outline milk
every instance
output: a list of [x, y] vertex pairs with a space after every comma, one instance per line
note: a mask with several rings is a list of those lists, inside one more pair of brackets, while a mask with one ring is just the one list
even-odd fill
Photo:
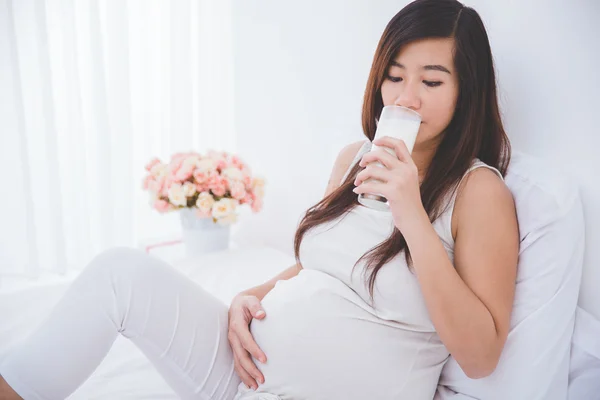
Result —
[[[413, 120], [393, 118], [381, 118], [376, 129], [375, 139], [387, 136], [403, 140], [410, 153], [412, 153], [420, 125], [420, 120]], [[393, 155], [395, 155], [395, 152], [387, 147], [381, 146], [381, 148], [385, 149]], [[372, 144], [372, 151], [380, 147]]]
[[[374, 140], [386, 136], [403, 140], [410, 154], [412, 154], [421, 122], [421, 118], [419, 114], [407, 108], [399, 106], [387, 106], [383, 108], [377, 127]], [[389, 203], [383, 195], [374, 193], [363, 193], [358, 196], [358, 201], [365, 206], [381, 211], [389, 211]], [[372, 151], [382, 148], [397, 158], [395, 150], [385, 146], [377, 146], [373, 144], [371, 150]], [[379, 167], [386, 168], [379, 162], [375, 160], [374, 164]], [[372, 181], [369, 179], [364, 182]]]

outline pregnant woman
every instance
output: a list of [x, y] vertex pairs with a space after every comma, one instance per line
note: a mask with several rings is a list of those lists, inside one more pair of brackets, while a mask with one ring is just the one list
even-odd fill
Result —
[[[70, 287], [42, 325], [4, 358], [0, 367], [0, 399], [64, 399], [86, 380], [105, 357], [118, 334], [133, 340], [182, 399], [295, 399], [385, 399], [432, 400], [444, 362], [452, 355], [470, 378], [487, 376], [495, 369], [506, 340], [513, 301], [518, 251], [518, 228], [513, 199], [503, 180], [510, 157], [510, 146], [500, 118], [491, 50], [483, 24], [476, 12], [454, 0], [418, 0], [404, 7], [388, 24], [377, 47], [364, 95], [362, 126], [366, 140], [342, 148], [335, 163], [325, 197], [306, 211], [294, 237], [296, 264], [264, 284], [236, 295], [229, 308], [160, 260], [131, 249], [113, 249], [95, 257]], [[393, 155], [383, 149], [369, 150], [383, 106], [400, 105], [418, 112], [423, 118], [412, 154], [402, 141], [386, 136], [372, 142], [395, 151]], [[380, 193], [389, 200], [390, 212], [377, 211], [358, 204], [358, 193]]]

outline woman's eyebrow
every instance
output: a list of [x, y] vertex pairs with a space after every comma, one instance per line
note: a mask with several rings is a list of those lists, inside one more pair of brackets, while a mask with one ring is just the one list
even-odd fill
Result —
[[[445, 72], [451, 75], [451, 72], [445, 67], [441, 65], [426, 65], [422, 67], [422, 69], [427, 70], [435, 70], [443, 72]], [[393, 61], [390, 63], [394, 66], [405, 69], [405, 66], [395, 61]]]

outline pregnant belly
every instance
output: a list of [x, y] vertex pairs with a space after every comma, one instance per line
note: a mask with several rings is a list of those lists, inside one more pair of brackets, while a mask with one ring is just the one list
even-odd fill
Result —
[[[288, 281], [280, 281], [262, 301], [267, 317], [263, 320], [252, 320], [251, 331], [257, 343], [269, 358], [266, 364], [255, 361], [265, 377], [265, 382], [257, 391], [279, 394], [282, 399], [364, 399], [368, 398], [389, 399], [410, 394], [412, 399], [432, 399], [442, 363], [436, 362], [435, 370], [415, 371], [416, 360], [423, 347], [424, 333], [406, 331], [384, 324], [357, 303], [357, 295], [338, 280], [319, 271], [303, 270], [299, 275]], [[416, 371], [418, 378], [424, 397], [412, 391], [411, 386]]]

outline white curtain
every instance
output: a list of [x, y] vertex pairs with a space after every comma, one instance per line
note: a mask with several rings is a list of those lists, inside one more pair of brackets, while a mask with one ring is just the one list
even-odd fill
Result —
[[221, 0], [0, 0], [0, 177], [0, 285], [11, 277], [34, 278], [48, 274], [62, 274], [79, 269], [97, 252], [116, 245], [136, 246], [140, 240], [166, 235], [176, 229], [176, 216], [160, 215], [151, 209], [141, 186], [145, 163], [156, 155], [165, 161], [176, 151], [234, 150], [231, 2]]

